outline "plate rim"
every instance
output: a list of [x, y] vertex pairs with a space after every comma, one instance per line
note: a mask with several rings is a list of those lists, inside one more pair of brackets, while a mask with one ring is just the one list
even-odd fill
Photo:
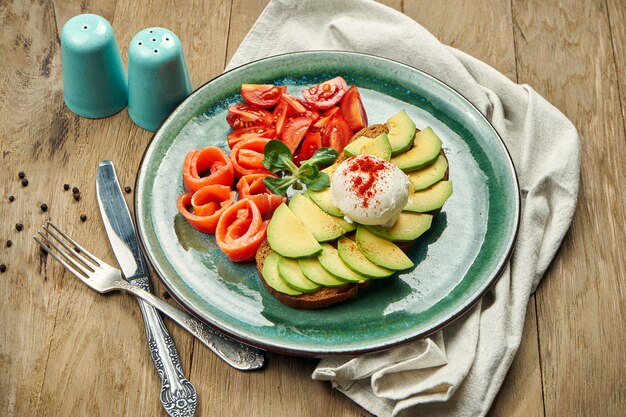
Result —
[[[362, 52], [318, 49], [318, 50], [297, 51], [278, 54], [256, 59], [223, 72], [203, 83], [190, 93], [157, 128], [147, 144], [141, 157], [135, 178], [135, 195], [133, 201], [133, 213], [140, 245], [144, 255], [150, 266], [169, 293], [184, 309], [196, 318], [213, 329], [240, 342], [268, 351], [294, 356], [319, 358], [333, 356], [344, 356], [357, 355], [384, 351], [407, 344], [419, 339], [425, 338], [448, 326], [465, 315], [492, 289], [502, 276], [514, 251], [517, 242], [521, 220], [521, 195], [519, 179], [515, 165], [507, 145], [497, 130], [481, 111], [468, 99], [456, 89], [431, 74], [402, 62], [392, 59]], [[140, 180], [144, 174], [145, 168], [145, 161], [155, 141], [161, 133], [163, 128], [183, 110], [185, 104], [209, 84], [241, 68], [283, 57], [303, 55], [321, 54], [351, 55], [385, 61], [407, 68], [435, 81], [455, 94], [474, 110], [478, 116], [495, 135], [504, 150], [507, 168], [513, 175], [515, 213], [512, 214], [514, 222], [513, 232], [508, 240], [506, 253], [502, 258], [496, 271], [482, 291], [447, 319], [427, 330], [415, 334], [402, 340], [389, 343], [382, 346], [375, 346], [368, 348], [360, 348], [349, 350], [334, 350], [318, 351], [307, 349], [296, 349], [262, 342], [227, 330], [204, 318], [181, 296], [176, 293], [164, 277], [147, 246], [146, 239], [139, 226], [140, 192], [143, 186]]]

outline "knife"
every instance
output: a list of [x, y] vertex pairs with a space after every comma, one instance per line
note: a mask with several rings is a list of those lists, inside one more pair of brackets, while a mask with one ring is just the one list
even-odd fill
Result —
[[[109, 161], [102, 161], [98, 168], [96, 182], [97, 196], [101, 214], [108, 237], [117, 260], [127, 281], [147, 291], [152, 291], [145, 260], [139, 248], [130, 214], [119, 185], [113, 164]], [[144, 320], [151, 356], [162, 381], [160, 400], [167, 413], [171, 416], [194, 416], [197, 404], [197, 396], [195, 387], [190, 383], [183, 373], [175, 344], [157, 311], [142, 300], [138, 299], [139, 306]]]
[[[150, 288], [146, 264], [138, 244], [137, 238], [130, 214], [119, 185], [113, 164], [109, 161], [102, 161], [98, 168], [96, 183], [98, 199], [104, 224], [115, 255], [126, 279], [133, 284], [139, 284], [143, 289]], [[265, 359], [259, 350], [230, 338], [213, 330], [190, 315], [166, 304], [170, 311], [168, 315], [176, 322], [192, 334], [219, 357], [234, 368], [240, 370], [253, 370], [261, 368], [264, 364]], [[170, 373], [166, 375], [159, 368], [160, 363], [166, 363], [163, 359], [156, 360], [154, 351], [152, 355], [160, 375], [167, 376], [167, 382], [183, 380], [179, 362], [174, 345], [158, 314], [149, 306], [140, 302], [142, 312], [149, 311], [148, 315], [156, 317], [155, 321], [158, 325], [147, 325], [153, 320], [146, 321], [146, 328], [148, 332], [148, 337], [161, 337], [166, 339], [164, 353], [172, 351], [172, 357], [163, 356], [174, 365], [167, 368]], [[185, 380], [180, 385], [186, 387], [192, 386]], [[151, 347], [156, 345], [150, 341]], [[160, 333], [154, 332], [155, 327]]]

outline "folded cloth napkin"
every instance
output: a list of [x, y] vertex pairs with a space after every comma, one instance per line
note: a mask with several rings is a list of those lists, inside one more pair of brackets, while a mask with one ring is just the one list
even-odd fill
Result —
[[491, 67], [456, 49], [444, 45], [420, 25], [401, 13], [374, 2], [363, 0], [272, 0], [233, 56], [227, 68], [232, 68], [260, 58], [293, 51], [329, 49], [363, 52], [396, 60], [430, 73], [460, 92], [486, 116], [503, 138], [516, 166], [522, 197], [522, 212], [517, 244], [508, 266], [494, 288], [465, 316], [432, 337], [384, 352], [356, 357], [327, 358], [320, 361], [312, 378], [332, 381], [333, 386], [377, 416], [476, 416], [486, 414], [508, 370], [520, 343], [528, 300], [555, 254], [571, 222], [577, 199], [580, 164], [580, 146], [577, 130], [568, 119], [529, 86], [516, 84]]

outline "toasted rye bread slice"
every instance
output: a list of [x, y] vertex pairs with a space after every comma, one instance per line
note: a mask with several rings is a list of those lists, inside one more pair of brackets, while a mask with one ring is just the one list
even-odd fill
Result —
[[[277, 291], [268, 285], [263, 276], [262, 271], [265, 259], [272, 251], [266, 239], [258, 248], [255, 256], [258, 274], [263, 284], [272, 295], [282, 303], [290, 307], [298, 309], [318, 309], [325, 308], [330, 306], [355, 297], [360, 289], [369, 285], [369, 281], [360, 284], [350, 283], [337, 287], [323, 287], [312, 293], [307, 293], [297, 296], [291, 296]], [[351, 142], [362, 136], [365, 136], [373, 139], [383, 133], [388, 133], [388, 129], [386, 125], [382, 124], [377, 124], [361, 129], [351, 138]], [[414, 242], [402, 242], [397, 244], [402, 250], [406, 252], [413, 246]], [[341, 153], [333, 165], [337, 165], [347, 159], [345, 154]], [[440, 209], [428, 213], [434, 215], [439, 213]], [[448, 180], [449, 168], [445, 174], [444, 179]], [[445, 158], [446, 156], [442, 149], [441, 153]]]
[[258, 274], [261, 281], [270, 293], [282, 303], [290, 307], [298, 309], [321, 309], [351, 298], [357, 295], [359, 288], [365, 284], [346, 283], [345, 285], [334, 287], [323, 287], [312, 293], [308, 293], [297, 296], [291, 296], [277, 291], [268, 285], [263, 276], [262, 272], [265, 259], [272, 251], [267, 241], [264, 241], [259, 247], [256, 253], [256, 262]]

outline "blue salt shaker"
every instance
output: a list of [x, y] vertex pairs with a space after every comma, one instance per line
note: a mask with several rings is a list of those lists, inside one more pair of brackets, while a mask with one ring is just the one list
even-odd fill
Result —
[[70, 19], [62, 28], [61, 35], [62, 69], [64, 92], [64, 101], [70, 110], [80, 116], [90, 118], [103, 118], [114, 114], [120, 111], [126, 106], [128, 98], [128, 90], [126, 73], [119, 48], [110, 23], [102, 17], [94, 14], [81, 14]]
[[136, 34], [131, 41], [128, 51], [128, 85], [129, 89], [128, 108], [129, 117], [141, 128], [151, 131], [155, 131], [163, 121], [192, 91], [181, 42], [177, 36], [170, 30], [159, 27], [152, 27], [143, 30]]

